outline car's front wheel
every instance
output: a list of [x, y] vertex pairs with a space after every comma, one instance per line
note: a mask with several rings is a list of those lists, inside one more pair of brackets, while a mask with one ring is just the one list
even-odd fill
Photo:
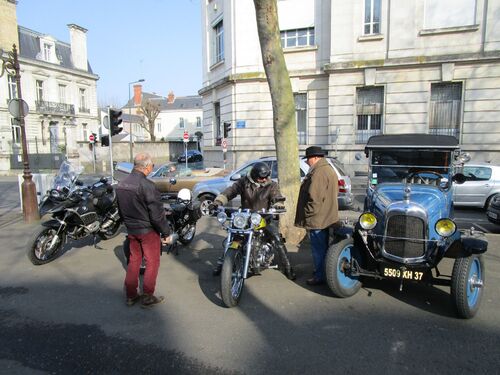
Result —
[[351, 262], [353, 258], [357, 258], [354, 242], [352, 238], [348, 238], [330, 246], [327, 253], [325, 261], [326, 265], [325, 268], [327, 283], [333, 294], [337, 297], [344, 298], [352, 296], [358, 292], [361, 287], [361, 283], [358, 277], [351, 276], [349, 272]]
[[459, 317], [466, 319], [472, 318], [477, 313], [483, 293], [485, 272], [482, 257], [478, 255], [472, 255], [467, 257], [457, 258], [455, 261], [452, 273], [451, 286], [451, 296]]
[[199, 197], [200, 205], [200, 210], [203, 216], [207, 216], [211, 213], [209, 207], [213, 202], [215, 198], [216, 197], [211, 194], [204, 194]]

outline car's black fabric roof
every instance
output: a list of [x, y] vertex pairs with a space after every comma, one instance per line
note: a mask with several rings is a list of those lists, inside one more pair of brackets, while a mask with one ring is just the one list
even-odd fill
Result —
[[365, 148], [366, 153], [369, 149], [378, 148], [390, 148], [394, 147], [417, 148], [433, 148], [456, 149], [459, 147], [457, 138], [453, 136], [424, 134], [400, 134], [396, 135], [379, 135], [370, 137]]

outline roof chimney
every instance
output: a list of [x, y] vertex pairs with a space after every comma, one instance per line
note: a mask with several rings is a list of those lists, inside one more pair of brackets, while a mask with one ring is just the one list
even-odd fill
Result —
[[87, 29], [86, 29], [75, 24], [68, 24], [68, 26], [70, 33], [71, 55], [72, 61], [75, 68], [81, 70], [88, 71], [87, 50], [87, 40], [86, 35]]
[[142, 101], [142, 85], [140, 84], [136, 84], [132, 87], [134, 87], [134, 100], [133, 102], [134, 106], [140, 106]]
[[12, 0], [0, 1], [0, 12], [1, 16], [0, 29], [0, 49], [4, 49], [6, 51], [11, 51], [13, 44], [16, 44], [18, 51], [20, 49], [18, 37], [17, 17], [16, 12], [16, 1]]
[[167, 103], [171, 104], [172, 103], [173, 103], [175, 99], [175, 95], [174, 95], [173, 91], [170, 91], [167, 97]]

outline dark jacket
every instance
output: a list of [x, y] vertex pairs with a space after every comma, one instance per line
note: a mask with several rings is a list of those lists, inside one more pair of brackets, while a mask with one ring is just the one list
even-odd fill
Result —
[[120, 214], [124, 221], [128, 234], [144, 234], [154, 230], [163, 236], [169, 236], [170, 230], [165, 215], [165, 211], [161, 202], [160, 193], [153, 182], [149, 181], [143, 173], [133, 170], [130, 175], [117, 184], [116, 190]]
[[307, 229], [324, 229], [339, 221], [338, 210], [338, 180], [337, 175], [333, 168], [325, 158], [321, 158], [309, 171], [305, 177], [301, 185], [298, 199], [295, 220], [295, 225]]
[[241, 207], [244, 209], [259, 210], [266, 209], [266, 210], [270, 208], [272, 204], [272, 199], [281, 195], [277, 183], [271, 180], [269, 180], [263, 184], [259, 184], [255, 182], [248, 175], [242, 177], [216, 197], [215, 200], [220, 201], [224, 206], [229, 201], [233, 199], [239, 194], [241, 197]]

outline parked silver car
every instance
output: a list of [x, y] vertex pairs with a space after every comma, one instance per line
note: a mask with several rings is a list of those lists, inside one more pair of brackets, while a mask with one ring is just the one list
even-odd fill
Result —
[[[193, 187], [193, 197], [197, 198], [201, 201], [211, 202], [214, 198], [237, 180], [248, 173], [256, 162], [264, 162], [268, 164], [271, 170], [271, 178], [277, 182], [278, 173], [276, 157], [265, 157], [260, 159], [250, 161], [223, 178], [218, 178], [200, 182]], [[347, 209], [351, 207], [353, 202], [353, 195], [351, 191], [351, 182], [350, 178], [345, 172], [341, 163], [332, 157], [326, 157], [337, 174], [339, 185], [339, 193], [338, 197], [339, 209]], [[304, 157], [300, 157], [300, 173], [301, 179], [307, 174], [309, 167]], [[239, 196], [233, 201], [233, 206], [239, 206]]]
[[454, 186], [453, 200], [455, 206], [463, 206], [483, 208], [487, 206], [490, 201], [496, 194], [500, 194], [500, 166], [496, 166], [489, 164], [475, 164], [469, 163], [464, 165], [462, 173], [463, 173], [466, 179], [463, 184], [458, 184]]

